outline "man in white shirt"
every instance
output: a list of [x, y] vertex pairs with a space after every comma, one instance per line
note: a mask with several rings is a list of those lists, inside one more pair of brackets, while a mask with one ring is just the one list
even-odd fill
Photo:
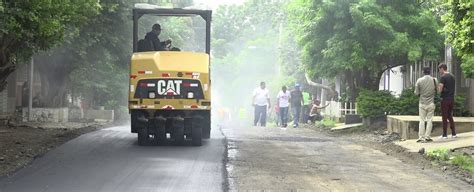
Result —
[[268, 90], [265, 86], [265, 82], [261, 82], [259, 87], [254, 90], [253, 95], [253, 105], [255, 108], [255, 113], [254, 126], [256, 126], [259, 121], [261, 126], [265, 127], [266, 124], [267, 108], [270, 108], [270, 99]]
[[281, 124], [282, 127], [287, 127], [288, 110], [289, 106], [290, 92], [288, 91], [286, 86], [283, 86], [281, 91], [278, 93], [277, 98], [277, 104], [279, 108], [280, 112], [280, 116]]

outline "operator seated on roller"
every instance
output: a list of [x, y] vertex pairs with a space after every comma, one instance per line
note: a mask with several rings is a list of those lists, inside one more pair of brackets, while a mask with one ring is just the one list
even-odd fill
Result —
[[147, 33], [145, 37], [145, 41], [151, 42], [150, 46], [152, 46], [153, 50], [156, 51], [169, 51], [171, 46], [172, 41], [169, 39], [165, 41], [161, 42], [159, 38], [159, 36], [161, 32], [161, 28], [160, 24], [154, 24], [152, 27], [152, 31]]

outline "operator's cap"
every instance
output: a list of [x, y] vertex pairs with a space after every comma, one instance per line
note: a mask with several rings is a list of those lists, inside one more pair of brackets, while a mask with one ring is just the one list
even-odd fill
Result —
[[152, 27], [152, 29], [155, 29], [156, 28], [161, 30], [161, 25], [159, 24], [154, 24]]
[[301, 84], [297, 83], [296, 82], [295, 87], [299, 87], [298, 88], [301, 86], [299, 85]]

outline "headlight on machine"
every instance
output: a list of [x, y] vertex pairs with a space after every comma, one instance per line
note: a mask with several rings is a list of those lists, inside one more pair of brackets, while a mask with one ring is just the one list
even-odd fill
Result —
[[192, 92], [188, 92], [187, 95], [188, 100], [189, 99], [193, 99], [194, 97], [194, 93]]
[[149, 97], [151, 99], [155, 99], [156, 97], [156, 93], [154, 92], [149, 92], [148, 98]]

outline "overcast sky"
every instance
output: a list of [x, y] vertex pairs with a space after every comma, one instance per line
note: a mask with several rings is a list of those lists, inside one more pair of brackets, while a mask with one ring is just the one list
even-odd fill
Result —
[[213, 9], [217, 8], [217, 6], [225, 4], [241, 4], [246, 0], [195, 0], [195, 3], [198, 4], [203, 4], [207, 6], [208, 6]]

